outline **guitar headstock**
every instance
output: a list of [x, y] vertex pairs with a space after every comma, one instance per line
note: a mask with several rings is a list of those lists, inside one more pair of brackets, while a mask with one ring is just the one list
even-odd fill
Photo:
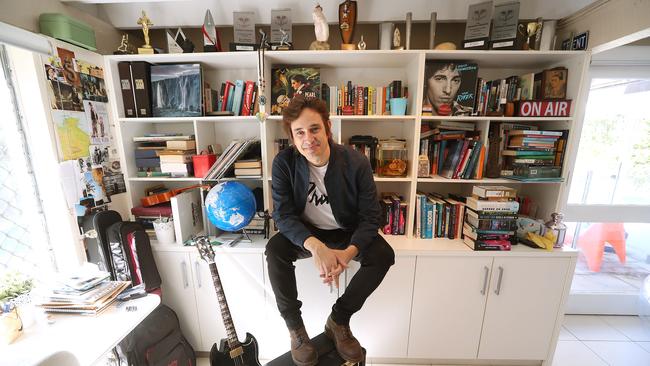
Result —
[[211, 244], [208, 236], [196, 236], [193, 240], [196, 247], [199, 252], [202, 259], [209, 263], [214, 263], [215, 254]]

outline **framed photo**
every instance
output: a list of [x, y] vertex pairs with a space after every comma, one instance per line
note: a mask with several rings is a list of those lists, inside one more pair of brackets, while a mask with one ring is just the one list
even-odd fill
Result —
[[543, 71], [541, 93], [541, 99], [566, 99], [566, 92], [568, 76], [568, 69], [561, 67]]

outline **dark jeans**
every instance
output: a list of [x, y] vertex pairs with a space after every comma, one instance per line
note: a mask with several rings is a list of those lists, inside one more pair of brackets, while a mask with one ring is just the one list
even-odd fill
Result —
[[[300, 309], [302, 304], [298, 299], [294, 261], [311, 257], [311, 252], [295, 245], [282, 234], [278, 233], [268, 241], [265, 252], [268, 265], [269, 278], [274, 292], [278, 308], [289, 329], [296, 329], [303, 326]], [[339, 324], [348, 324], [351, 316], [361, 308], [367, 298], [381, 283], [390, 266], [394, 264], [394, 251], [386, 241], [378, 234], [367, 250], [359, 253], [354, 259], [362, 264], [359, 270], [352, 278], [344, 293], [332, 307], [332, 319]], [[345, 249], [349, 244], [352, 233], [347, 233], [342, 230], [322, 230], [311, 226], [307, 226], [314, 235], [331, 249]]]

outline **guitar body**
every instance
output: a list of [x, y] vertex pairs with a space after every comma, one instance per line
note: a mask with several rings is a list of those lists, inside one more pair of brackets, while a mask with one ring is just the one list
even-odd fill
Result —
[[234, 359], [230, 357], [230, 352], [231, 350], [226, 339], [222, 339], [218, 348], [216, 342], [212, 347], [210, 354], [210, 365], [213, 366], [262, 366], [261, 365], [258, 359], [259, 350], [257, 341], [254, 336], [247, 332], [245, 341], [241, 343], [243, 349], [243, 353], [241, 356]]

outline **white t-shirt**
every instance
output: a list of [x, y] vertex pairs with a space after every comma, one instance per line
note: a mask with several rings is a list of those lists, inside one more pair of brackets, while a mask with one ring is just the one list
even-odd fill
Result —
[[318, 167], [308, 163], [310, 172], [309, 185], [307, 196], [307, 201], [302, 215], [302, 219], [310, 223], [316, 227], [325, 230], [339, 229], [340, 227], [337, 223], [332, 212], [324, 181], [324, 177], [327, 170], [328, 164]]

